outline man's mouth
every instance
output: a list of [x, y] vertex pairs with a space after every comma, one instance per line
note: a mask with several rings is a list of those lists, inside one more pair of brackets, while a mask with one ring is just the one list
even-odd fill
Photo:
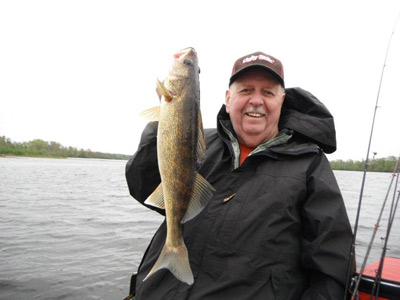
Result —
[[264, 117], [265, 115], [264, 113], [252, 112], [248, 112], [244, 114], [248, 116], [250, 117], [257, 118], [259, 118]]

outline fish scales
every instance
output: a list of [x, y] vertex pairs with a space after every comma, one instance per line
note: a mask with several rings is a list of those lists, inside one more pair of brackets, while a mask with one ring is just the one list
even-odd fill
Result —
[[159, 169], [161, 177], [161, 184], [146, 201], [146, 203], [166, 210], [167, 235], [165, 244], [156, 263], [145, 279], [146, 280], [157, 271], [164, 268], [169, 269], [177, 279], [188, 284], [193, 284], [194, 280], [189, 261], [188, 253], [182, 235], [182, 223], [186, 222], [199, 214], [211, 197], [214, 189], [197, 171], [197, 164], [203, 160], [205, 155], [205, 143], [200, 108], [199, 72], [197, 60], [197, 54], [193, 48], [187, 48], [174, 55], [173, 65], [164, 83], [158, 82], [158, 90], [162, 95], [160, 107], [156, 113], [150, 113], [158, 116], [159, 122], [157, 140], [157, 150]]

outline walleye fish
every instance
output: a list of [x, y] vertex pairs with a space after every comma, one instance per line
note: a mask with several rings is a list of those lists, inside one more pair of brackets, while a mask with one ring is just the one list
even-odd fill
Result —
[[170, 270], [177, 279], [190, 285], [195, 281], [190, 267], [187, 249], [182, 236], [182, 224], [191, 219], [201, 212], [211, 197], [214, 189], [196, 170], [197, 164], [202, 162], [205, 156], [205, 142], [200, 107], [199, 71], [197, 55], [193, 48], [186, 48], [175, 54], [172, 67], [163, 83], [157, 81], [158, 91], [162, 95], [160, 107], [150, 109], [141, 114], [145, 116], [155, 115], [159, 122], [157, 137], [158, 164], [162, 182], [144, 203], [164, 209], [166, 213], [167, 233], [165, 244], [158, 259], [146, 279], [160, 269], [166, 268]]

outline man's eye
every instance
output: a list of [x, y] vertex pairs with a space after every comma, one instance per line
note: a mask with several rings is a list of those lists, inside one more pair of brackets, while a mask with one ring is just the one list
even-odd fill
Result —
[[247, 89], [242, 89], [241, 92], [243, 93], [247, 93], [251, 90]]
[[265, 92], [264, 90], [264, 94], [268, 96], [271, 95], [272, 95], [274, 94], [270, 91], [266, 90]]

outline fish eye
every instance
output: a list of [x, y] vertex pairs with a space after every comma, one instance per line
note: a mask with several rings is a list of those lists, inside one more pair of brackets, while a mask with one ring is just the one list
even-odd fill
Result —
[[193, 64], [193, 61], [187, 58], [184, 60], [184, 64], [190, 66]]

